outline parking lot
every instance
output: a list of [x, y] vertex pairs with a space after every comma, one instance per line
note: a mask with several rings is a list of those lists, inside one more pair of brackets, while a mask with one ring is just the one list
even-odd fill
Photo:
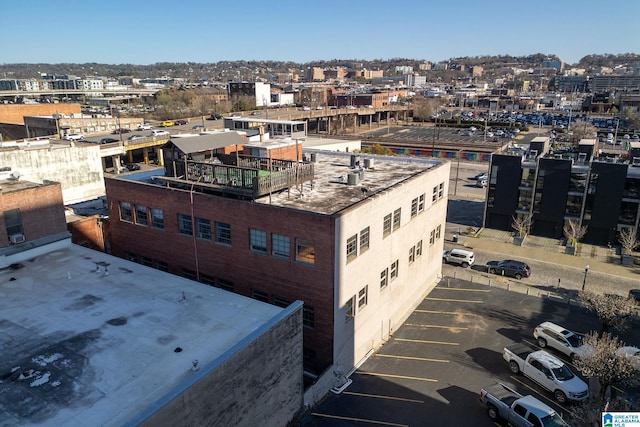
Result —
[[566, 416], [571, 409], [571, 405], [560, 406], [553, 401], [553, 396], [522, 376], [512, 374], [502, 356], [502, 347], [515, 342], [534, 344], [532, 329], [543, 321], [551, 321], [584, 333], [599, 326], [596, 318], [578, 307], [563, 302], [457, 279], [446, 278], [425, 298], [388, 343], [372, 355], [351, 377], [353, 383], [339, 395], [331, 394], [308, 414], [300, 425], [305, 427], [318, 426], [366, 426], [370, 425], [403, 426], [443, 425], [450, 426], [495, 426], [477, 400], [480, 388], [498, 381], [508, 384], [523, 394], [531, 394]]

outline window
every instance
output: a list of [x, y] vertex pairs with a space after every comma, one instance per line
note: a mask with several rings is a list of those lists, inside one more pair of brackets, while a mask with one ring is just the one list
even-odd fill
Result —
[[189, 235], [193, 235], [192, 224], [192, 218], [189, 216], [182, 214], [178, 214], [178, 231], [180, 234]]
[[216, 238], [216, 242], [222, 244], [231, 245], [231, 235], [230, 224], [219, 222], [215, 222]]
[[420, 257], [422, 254], [422, 240], [420, 240], [416, 245], [416, 257]]
[[394, 231], [398, 229], [400, 227], [401, 221], [401, 208], [399, 208], [395, 210], [393, 214], [393, 229]]
[[414, 198], [411, 203], [411, 208], [410, 215], [413, 219], [413, 217], [417, 216], [418, 210], [418, 198]]
[[234, 286], [233, 282], [227, 280], [221, 279], [219, 279], [218, 282], [220, 288], [227, 291], [233, 292], [234, 290]]
[[250, 251], [257, 252], [267, 254], [267, 233], [264, 231], [253, 229], [249, 229], [250, 243]]
[[440, 239], [441, 235], [441, 225], [436, 226], [435, 237], [436, 240]]
[[347, 301], [345, 305], [345, 319], [347, 319], [347, 320], [355, 316], [354, 308], [354, 304], [355, 296], [354, 296]]
[[357, 234], [352, 236], [347, 239], [346, 250], [347, 261], [348, 261], [357, 257], [357, 246], [358, 236]]
[[267, 301], [268, 303], [268, 294], [264, 292], [253, 289], [252, 289], [251, 293], [251, 297], [255, 299], [266, 303]]
[[389, 270], [390, 269], [386, 268], [380, 273], [380, 289], [381, 289], [385, 288], [388, 284], [388, 274]]
[[440, 183], [438, 187], [438, 199], [442, 199], [444, 195], [444, 183]]
[[196, 273], [194, 270], [183, 268], [182, 271], [182, 276], [190, 280], [196, 280]]
[[409, 264], [413, 263], [415, 260], [415, 251], [416, 247], [414, 246], [412, 246], [409, 251]]
[[368, 249], [369, 248], [370, 236], [370, 232], [369, 227], [367, 227], [360, 231], [360, 253], [362, 253]]
[[273, 304], [279, 307], [285, 308], [286, 307], [290, 304], [290, 301], [286, 299], [279, 297], [275, 297], [274, 295], [273, 300]]
[[135, 220], [136, 224], [144, 226], [148, 226], [149, 220], [148, 222], [147, 208], [144, 206], [135, 205]]
[[434, 188], [433, 186], [432, 201], [432, 202], [436, 202], [437, 200], [438, 191], [438, 187], [436, 185]]
[[384, 217], [383, 224], [383, 237], [385, 237], [391, 233], [392, 214], [389, 214]]
[[210, 220], [201, 218], [196, 218], [196, 237], [200, 239], [211, 240], [211, 227]]
[[420, 213], [424, 211], [425, 205], [425, 194], [423, 194], [419, 196], [418, 207], [418, 213]]
[[215, 277], [200, 273], [200, 281], [205, 284], [215, 287], [216, 286], [216, 282]]
[[302, 262], [304, 263], [313, 265], [315, 262], [315, 248], [313, 242], [301, 239], [296, 239], [296, 261]]
[[430, 235], [430, 245], [433, 245], [435, 242], [435, 230], [431, 230]]
[[137, 255], [133, 253], [129, 252], [127, 252], [126, 255], [126, 259], [129, 261], [133, 262], [137, 262]]
[[527, 412], [527, 409], [523, 406], [519, 404], [516, 404], [514, 408], [514, 412], [524, 418]]
[[132, 211], [131, 204], [127, 202], [120, 202], [120, 220], [128, 222], [132, 222]]
[[368, 285], [367, 285], [358, 292], [358, 308], [359, 310], [363, 308], [363, 307], [367, 305], [368, 295]]
[[314, 308], [305, 304], [304, 306], [303, 304], [303, 326], [309, 328], [314, 328], [315, 326], [315, 313]]
[[154, 259], [142, 256], [140, 258], [140, 263], [145, 266], [152, 267], [153, 265], [153, 260]]
[[399, 273], [399, 260], [397, 260], [391, 264], [390, 271], [390, 279], [393, 280], [398, 277]]
[[287, 236], [276, 234], [272, 234], [272, 254], [273, 256], [289, 258], [290, 254], [290, 244], [289, 237]]
[[20, 209], [13, 209], [4, 212], [4, 217], [7, 233], [9, 237], [16, 234], [24, 234], [22, 225]]
[[156, 263], [155, 268], [156, 268], [161, 271], [167, 272], [169, 271], [167, 263], [162, 261], [156, 261]]
[[151, 220], [151, 226], [154, 228], [163, 229], [164, 227], [163, 216], [163, 211], [159, 209], [150, 208]]

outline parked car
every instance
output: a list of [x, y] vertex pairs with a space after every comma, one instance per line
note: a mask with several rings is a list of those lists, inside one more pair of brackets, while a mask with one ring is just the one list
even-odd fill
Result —
[[199, 125], [194, 125], [193, 127], [192, 125], [192, 130], [198, 130], [198, 131], [206, 129], [203, 127], [205, 126]]
[[145, 138], [145, 136], [143, 135], [137, 134], [133, 134], [126, 139], [131, 140], [136, 140]]
[[525, 263], [520, 261], [510, 260], [503, 260], [499, 261], [490, 261], [486, 264], [488, 273], [495, 274], [512, 277], [517, 279], [526, 278], [530, 277], [531, 273], [530, 267]]
[[150, 136], [155, 136], [170, 135], [170, 133], [168, 131], [164, 130], [152, 130]]
[[443, 260], [445, 263], [456, 264], [461, 266], [465, 268], [470, 266], [474, 264], [475, 258], [474, 253], [471, 251], [455, 248], [457, 249], [447, 250], [443, 251]]
[[162, 128], [163, 127], [170, 127], [175, 125], [175, 122], [170, 120], [166, 120], [161, 123]]
[[152, 128], [153, 127], [149, 124], [143, 123], [144, 124], [140, 124], [137, 126], [137, 130], [151, 130]]
[[102, 144], [112, 143], [115, 142], [119, 142], [119, 140], [118, 139], [106, 137], [107, 138], [104, 138], [100, 139], [99, 143]]
[[488, 183], [487, 179], [479, 179], [478, 181], [477, 179], [475, 186], [479, 188], [483, 188], [487, 187]]
[[481, 405], [485, 407], [490, 418], [493, 420], [500, 418], [506, 421], [510, 425], [516, 427], [548, 426], [551, 427], [569, 427], [562, 419], [556, 411], [542, 402], [530, 395], [524, 396], [502, 383], [497, 383], [481, 389], [478, 401]]
[[488, 174], [487, 172], [483, 172], [478, 174], [473, 178], [476, 180], [488, 179]]
[[64, 134], [62, 138], [62, 139], [66, 140], [79, 141], [83, 139], [84, 139], [84, 135], [80, 134], [72, 133], [68, 134]]
[[636, 370], [640, 370], [640, 348], [632, 346], [624, 346], [617, 349], [615, 353], [616, 355], [629, 358]]
[[222, 119], [222, 116], [218, 114], [211, 114], [209, 118], [206, 120], [218, 120]]
[[112, 134], [122, 134], [131, 132], [131, 130], [126, 128], [117, 128], [119, 129], [114, 129], [112, 132]]
[[140, 165], [136, 163], [127, 163], [125, 166], [128, 171], [131, 171], [140, 170]]
[[577, 354], [585, 354], [591, 349], [583, 343], [582, 336], [570, 331], [563, 327], [548, 321], [542, 323], [534, 328], [533, 336], [536, 338], [538, 345], [542, 348], [550, 347], [572, 358]]
[[188, 123], [187, 120], [179, 119], [173, 121], [175, 126], [184, 125], [186, 125]]
[[253, 116], [254, 116], [262, 114], [258, 111], [253, 111], [249, 114]]
[[545, 351], [536, 349], [524, 344], [516, 343], [503, 348], [503, 358], [509, 365], [511, 371], [515, 374], [521, 373], [553, 394], [556, 401], [564, 404], [567, 400], [576, 401], [585, 400], [589, 395], [588, 385], [584, 381], [574, 374], [564, 362]]

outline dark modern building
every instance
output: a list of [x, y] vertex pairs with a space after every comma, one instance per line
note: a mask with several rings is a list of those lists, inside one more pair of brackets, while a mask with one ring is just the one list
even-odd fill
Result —
[[532, 149], [524, 155], [493, 154], [491, 162], [484, 221], [484, 227], [511, 230], [512, 217], [532, 215], [533, 222], [529, 234], [562, 239], [564, 226], [570, 219], [588, 227], [584, 242], [595, 244], [615, 244], [619, 230], [638, 226], [640, 199], [640, 149], [633, 143], [628, 151], [619, 151], [618, 155], [601, 152], [593, 140], [582, 140], [577, 149], [571, 152], [538, 152]]

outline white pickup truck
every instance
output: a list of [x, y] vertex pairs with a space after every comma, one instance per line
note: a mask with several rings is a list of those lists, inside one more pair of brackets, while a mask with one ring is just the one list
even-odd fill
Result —
[[561, 427], [570, 427], [562, 419], [559, 414], [550, 407], [530, 395], [523, 396], [504, 384], [497, 383], [490, 386], [482, 388], [480, 392], [479, 399], [480, 404], [487, 408], [488, 415], [491, 419], [495, 420], [499, 418], [504, 419], [510, 426], [517, 427], [540, 427], [544, 426]]
[[564, 403], [568, 400], [575, 401], [581, 401], [587, 398], [589, 393], [587, 384], [573, 373], [569, 367], [559, 359], [549, 353], [542, 350], [537, 350], [524, 344], [512, 344], [503, 349], [503, 359], [508, 362], [510, 368], [513, 373], [521, 373], [535, 382], [547, 390], [553, 393], [555, 400], [560, 403]]

